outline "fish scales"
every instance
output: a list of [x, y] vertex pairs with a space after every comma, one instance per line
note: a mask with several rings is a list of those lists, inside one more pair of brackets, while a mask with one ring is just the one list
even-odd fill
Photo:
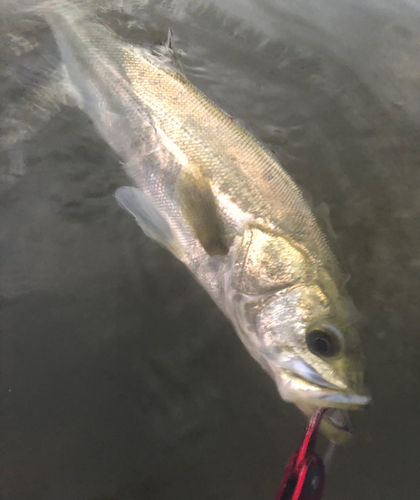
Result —
[[[337, 264], [311, 211], [297, 187], [272, 154], [247, 131], [191, 84], [176, 70], [145, 49], [129, 46], [103, 26], [95, 22], [80, 24], [84, 14], [70, 7], [66, 10], [46, 14], [58, 43], [61, 39], [69, 59], [75, 58], [72, 68], [82, 67], [84, 72], [75, 82], [76, 89], [87, 94], [81, 106], [92, 118], [102, 134], [113, 147], [129, 164], [144, 151], [157, 148], [157, 142], [164, 142], [185, 167], [192, 163], [203, 168], [211, 180], [215, 195], [221, 194], [221, 207], [227, 216], [227, 225], [232, 235], [240, 230], [244, 220], [236, 220], [237, 208], [263, 225], [290, 235], [306, 249], [312, 258], [319, 257], [334, 275], [338, 275]], [[108, 122], [115, 120], [115, 124], [100, 126], [106, 116], [104, 110], [89, 109], [93, 81], [98, 97], [92, 101], [102, 100], [110, 108]], [[126, 133], [115, 133], [118, 128]], [[159, 168], [159, 163], [155, 163], [154, 169]], [[92, 67], [91, 60], [98, 62]], [[122, 146], [128, 140], [130, 144]]]
[[186, 265], [227, 316], [250, 353], [271, 375], [283, 399], [294, 403], [309, 417], [317, 406], [329, 407], [320, 428], [332, 441], [345, 442], [351, 433], [347, 411], [360, 409], [370, 401], [370, 395], [364, 383], [364, 363], [351, 300], [343, 287], [344, 279], [337, 261], [309, 206], [296, 185], [271, 152], [250, 133], [189, 82], [177, 65], [170, 44], [159, 47], [139, 47], [127, 43], [98, 21], [94, 15], [69, 2], [45, 1], [32, 9], [49, 23], [61, 54], [65, 83], [60, 88], [69, 89], [75, 104], [89, 116], [102, 137], [121, 156], [124, 168], [135, 186], [119, 188], [116, 193], [117, 202], [134, 216], [145, 233], [167, 248]]
[[311, 251], [316, 245], [317, 251], [312, 254], [320, 254], [331, 261], [331, 269], [336, 265], [313, 215], [296, 186], [277, 161], [266, 149], [228, 115], [218, 108], [206, 97], [179, 74], [156, 65], [145, 59], [144, 64], [148, 66], [148, 71], [138, 71], [138, 57], [128, 56], [126, 71], [135, 91], [144, 105], [150, 109], [155, 122], [170, 141], [176, 145], [188, 158], [187, 162], [193, 162], [203, 167], [211, 178], [215, 191], [228, 195], [232, 204], [272, 228], [292, 235]]

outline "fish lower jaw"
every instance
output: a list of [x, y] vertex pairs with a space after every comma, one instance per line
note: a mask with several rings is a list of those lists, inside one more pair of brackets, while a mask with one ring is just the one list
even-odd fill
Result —
[[370, 401], [370, 397], [366, 396], [361, 396], [350, 393], [325, 393], [325, 391], [320, 390], [318, 394], [300, 394], [296, 393], [292, 395], [288, 395], [282, 396], [285, 401], [295, 403], [298, 407], [300, 403], [307, 404], [314, 408], [319, 407], [345, 410], [348, 411], [358, 411], [363, 410]]
[[285, 370], [282, 377], [277, 379], [279, 392], [284, 400], [295, 404], [305, 415], [309, 419], [318, 407], [328, 408], [320, 424], [320, 431], [331, 441], [341, 445], [347, 444], [351, 440], [354, 433], [354, 429], [349, 414], [350, 411], [360, 411], [369, 403], [371, 399], [369, 395], [360, 395], [350, 391], [336, 390], [311, 383], [297, 375]]

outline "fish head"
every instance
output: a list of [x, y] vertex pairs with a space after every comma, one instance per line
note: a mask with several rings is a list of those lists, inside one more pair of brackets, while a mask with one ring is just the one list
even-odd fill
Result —
[[284, 332], [271, 345], [268, 341], [266, 353], [271, 373], [283, 399], [295, 403], [309, 418], [317, 407], [325, 407], [329, 408], [321, 424], [321, 431], [331, 440], [342, 444], [348, 441], [353, 431], [348, 412], [362, 409], [371, 399], [365, 384], [365, 369], [359, 334], [352, 322], [352, 305], [345, 293], [339, 294], [334, 292], [333, 287], [322, 287], [317, 284], [293, 288], [280, 293], [261, 313], [258, 328], [259, 337], [266, 339], [276, 332]]
[[[316, 267], [306, 259], [299, 260], [299, 254], [289, 259], [289, 284], [283, 283], [279, 289], [268, 290], [262, 287], [261, 276], [268, 275], [265, 269], [254, 270], [251, 266], [264, 266], [264, 253], [259, 245], [258, 259], [252, 257], [252, 244], [246, 248], [248, 264], [241, 256], [241, 286], [243, 290], [251, 281], [244, 278], [244, 269], [247, 276], [259, 276], [258, 286], [248, 286], [247, 293], [236, 294], [234, 304], [234, 322], [240, 337], [250, 352], [272, 376], [283, 399], [294, 404], [309, 418], [317, 407], [329, 407], [319, 428], [329, 439], [340, 444], [347, 442], [353, 432], [347, 412], [361, 409], [370, 402], [370, 395], [365, 385], [365, 369], [359, 334], [354, 324], [355, 310], [350, 298], [322, 266]], [[285, 245], [276, 247], [285, 255]], [[282, 268], [280, 275], [285, 277], [286, 271]], [[273, 269], [268, 276], [276, 276]], [[297, 261], [298, 269], [292, 270]]]
[[340, 444], [347, 442], [352, 434], [352, 427], [347, 412], [361, 409], [370, 402], [370, 395], [365, 385], [364, 377], [365, 371], [359, 336], [343, 306], [346, 301], [345, 297], [339, 298], [336, 309], [319, 285], [314, 284], [310, 286], [297, 286], [264, 296], [242, 298], [240, 312], [237, 317], [237, 325], [241, 337], [253, 356], [263, 365], [273, 378], [283, 399], [296, 405], [309, 418], [317, 407], [326, 407], [332, 409], [327, 411], [320, 428], [329, 439]]

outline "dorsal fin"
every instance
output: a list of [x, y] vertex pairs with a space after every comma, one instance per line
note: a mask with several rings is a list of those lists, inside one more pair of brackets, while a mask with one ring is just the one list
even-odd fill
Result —
[[330, 210], [329, 206], [324, 202], [312, 209], [312, 210], [321, 228], [327, 237], [329, 245], [343, 274], [343, 285], [344, 287], [350, 278], [349, 270], [342, 252], [337, 235], [335, 232], [331, 221]]
[[184, 71], [181, 63], [177, 55], [176, 51], [174, 47], [174, 37], [172, 29], [169, 28], [167, 36], [165, 40], [162, 44], [154, 45], [149, 53], [156, 58], [158, 63], [163, 66], [185, 77]]
[[169, 28], [168, 31], [167, 37], [165, 42], [164, 45], [168, 50], [172, 50], [173, 52], [173, 32], [171, 28]]

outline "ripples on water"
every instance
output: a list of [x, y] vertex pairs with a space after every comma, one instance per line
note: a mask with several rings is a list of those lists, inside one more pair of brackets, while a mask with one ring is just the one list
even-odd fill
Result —
[[[7, 154], [1, 153], [2, 190], [0, 232], [3, 325], [2, 378], [5, 409], [1, 417], [5, 500], [67, 499], [214, 498], [274, 498], [284, 462], [299, 440], [304, 425], [295, 423], [296, 411], [279, 400], [272, 383], [252, 361], [217, 310], [180, 264], [144, 236], [116, 205], [112, 192], [126, 181], [115, 156], [99, 138], [86, 117], [68, 107], [24, 148], [26, 170], [9, 173]], [[417, 499], [417, 475], [420, 347], [418, 298], [420, 261], [419, 142], [420, 115], [419, 10], [416, 2], [321, 0], [317, 2], [287, 1], [216, 0], [205, 2], [182, 1], [98, 2], [101, 17], [125, 38], [137, 42], [162, 41], [169, 25], [175, 33], [175, 45], [189, 78], [221, 106], [242, 121], [276, 152], [282, 163], [315, 204], [327, 203], [333, 228], [352, 277], [348, 287], [362, 316], [374, 406], [359, 422], [363, 430], [356, 446], [341, 452], [331, 474], [326, 498], [384, 500], [398, 498]], [[1, 26], [1, 107], [5, 107], [28, 91], [27, 65], [36, 66], [44, 51], [54, 51], [50, 33], [42, 23], [4, 17]]]

